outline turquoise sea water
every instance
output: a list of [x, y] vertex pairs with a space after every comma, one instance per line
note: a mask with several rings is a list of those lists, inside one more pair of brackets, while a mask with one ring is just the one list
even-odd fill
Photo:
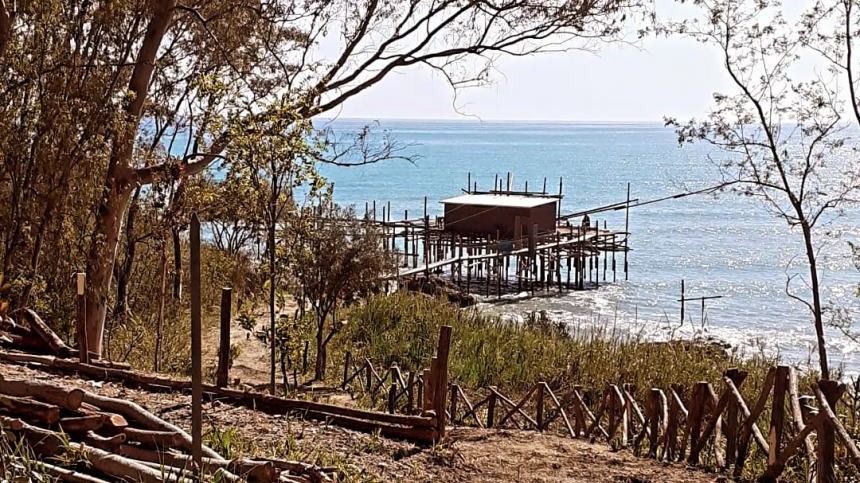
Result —
[[[814, 335], [806, 307], [786, 296], [786, 277], [804, 270], [800, 235], [764, 209], [760, 201], [724, 193], [719, 197], [690, 197], [637, 208], [630, 212], [630, 281], [601, 285], [600, 289], [538, 299], [519, 298], [513, 302], [486, 308], [515, 317], [531, 310], [546, 310], [550, 316], [573, 325], [607, 324], [655, 339], [709, 335], [726, 341], [746, 352], [761, 350], [780, 353], [785, 360], [795, 363], [815, 362]], [[627, 182], [631, 183], [631, 197], [648, 200], [714, 184], [718, 178], [713, 162], [722, 155], [703, 146], [678, 146], [674, 132], [658, 124], [608, 124], [382, 120], [377, 128], [388, 130], [396, 141], [409, 146], [406, 152], [417, 157], [416, 162], [394, 161], [355, 168], [324, 167], [324, 173], [335, 185], [335, 199], [344, 204], [353, 204], [362, 213], [366, 202], [376, 200], [380, 214], [381, 205], [390, 201], [394, 218], [402, 218], [406, 209], [412, 218], [423, 211], [423, 197], [427, 195], [430, 215], [441, 214], [440, 200], [460, 193], [470, 171], [479, 188], [491, 188], [496, 174], [513, 173], [515, 186], [520, 189], [528, 179], [530, 189], [541, 187], [546, 176], [549, 192], [557, 192], [559, 177], [564, 177], [564, 212], [596, 207], [625, 200]], [[822, 250], [823, 283], [829, 305], [854, 311], [858, 326], [856, 289], [860, 274], [851, 262], [846, 240], [860, 241], [860, 215], [856, 211], [829, 222], [821, 230], [841, 234], [820, 238], [828, 243]], [[828, 347], [833, 361], [853, 373], [860, 372], [860, 346], [834, 328], [828, 330]], [[679, 322], [680, 279], [686, 280], [687, 296], [721, 295], [725, 298], [707, 302], [705, 327], [701, 326], [699, 304], [687, 306], [688, 321]], [[369, 123], [361, 120], [337, 120], [330, 124], [337, 132], [349, 132]], [[624, 230], [623, 211], [596, 216], [618, 230]], [[801, 295], [806, 287], [797, 279], [792, 286]]]

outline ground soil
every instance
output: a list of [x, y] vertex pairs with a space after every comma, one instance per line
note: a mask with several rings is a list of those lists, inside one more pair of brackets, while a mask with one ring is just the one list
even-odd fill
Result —
[[[713, 482], [723, 478], [677, 465], [667, 465], [634, 456], [628, 451], [614, 452], [604, 445], [528, 431], [490, 430], [454, 428], [446, 442], [434, 447], [421, 447], [407, 442], [390, 440], [329, 425], [282, 415], [275, 416], [216, 402], [204, 406], [205, 431], [230, 432], [236, 457], [245, 452], [260, 456], [269, 455], [339, 466], [344, 469], [351, 481], [460, 482], [655, 482]], [[128, 389], [118, 385], [59, 376], [20, 366], [0, 363], [0, 372], [4, 377], [41, 380], [135, 401], [169, 421], [187, 429], [190, 425], [190, 397], [179, 394], [158, 394]]]
[[[238, 348], [238, 354], [233, 361], [230, 371], [231, 384], [241, 385], [245, 384], [257, 387], [269, 383], [270, 359], [270, 348], [262, 343], [255, 335], [264, 331], [269, 324], [269, 313], [267, 308], [256, 308], [250, 315], [256, 320], [256, 325], [253, 331], [247, 331], [239, 325], [237, 319], [233, 318], [231, 328], [231, 347]], [[220, 331], [217, 320], [212, 319], [203, 331], [202, 354], [204, 365], [214, 368], [217, 364]], [[285, 307], [278, 310], [278, 316], [281, 313], [292, 314], [296, 307], [295, 302], [289, 301]]]

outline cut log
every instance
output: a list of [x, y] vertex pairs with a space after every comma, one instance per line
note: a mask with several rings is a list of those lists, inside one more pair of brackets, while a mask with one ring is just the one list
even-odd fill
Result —
[[77, 411], [80, 407], [83, 400], [84, 391], [77, 389], [68, 389], [51, 384], [33, 381], [6, 379], [0, 374], [0, 393], [21, 397], [31, 397], [60, 407], [70, 411]]
[[103, 411], [96, 407], [86, 403], [83, 403], [77, 413], [85, 416], [100, 415], [103, 419], [103, 425], [105, 429], [110, 429], [111, 433], [115, 433], [119, 432], [124, 428], [129, 426], [129, 424], [125, 417], [119, 414]]
[[107, 437], [99, 435], [92, 431], [88, 431], [82, 440], [90, 445], [103, 450], [111, 452], [115, 452], [120, 445], [126, 442], [126, 435], [122, 433]]
[[123, 429], [123, 433], [126, 437], [128, 441], [135, 441], [147, 447], [159, 449], [176, 448], [185, 448], [184, 440], [178, 432], [172, 431], [167, 431], [147, 430], [128, 427]]
[[112, 476], [121, 479], [146, 483], [160, 483], [164, 481], [175, 482], [180, 481], [176, 476], [167, 474], [149, 467], [143, 464], [129, 459], [100, 449], [74, 443], [68, 445], [74, 450], [79, 451], [82, 456], [91, 463], [94, 468], [101, 472]]
[[0, 343], [8, 346], [13, 349], [31, 351], [41, 353], [50, 353], [50, 348], [46, 346], [43, 340], [30, 333], [26, 335], [12, 333], [4, 331], [0, 331]]
[[94, 360], [89, 363], [92, 365], [109, 368], [112, 368], [126, 370], [131, 370], [131, 365], [127, 363], [114, 361], [102, 360]]
[[39, 462], [35, 470], [54, 477], [59, 481], [74, 483], [108, 483], [107, 481], [87, 474], [52, 465], [44, 462]]
[[[175, 432], [180, 434], [184, 444], [190, 447], [191, 443], [191, 438], [189, 434], [178, 427], [159, 418], [134, 402], [107, 397], [85, 392], [84, 401], [106, 411], [116, 412], [150, 430]], [[209, 457], [222, 459], [220, 455], [209, 448], [203, 447], [204, 454]]]
[[[274, 465], [268, 462], [241, 459], [229, 461], [204, 457], [202, 463], [202, 472], [209, 475], [222, 474], [232, 474], [234, 478], [245, 478], [252, 482], [268, 482], [275, 481], [279, 472]], [[130, 445], [122, 445], [118, 450], [119, 454], [137, 460], [155, 463], [159, 463], [180, 468], [192, 468], [192, 458], [187, 455], [163, 451], [150, 450]]]
[[0, 394], [0, 410], [3, 410], [9, 414], [27, 420], [52, 425], [59, 421], [60, 417], [60, 409], [58, 406], [25, 398]]
[[103, 427], [107, 416], [99, 414], [92, 414], [90, 415], [60, 418], [59, 426], [65, 433], [85, 433], [89, 431], [96, 431]]
[[33, 333], [43, 340], [52, 353], [63, 356], [69, 356], [75, 352], [67, 345], [63, 341], [48, 325], [43, 322], [36, 312], [30, 309], [23, 309], [23, 316], [30, 327]]
[[330, 480], [327, 475], [337, 473], [336, 468], [324, 468], [298, 461], [289, 461], [273, 459], [263, 459], [263, 461], [273, 464], [276, 469], [289, 472], [295, 475], [304, 476], [313, 483], [318, 483]]
[[[424, 416], [393, 415], [380, 412], [362, 410], [302, 400], [286, 399], [260, 393], [240, 391], [226, 388], [218, 388], [212, 385], [204, 385], [204, 392], [230, 403], [242, 405], [273, 414], [298, 413], [305, 417], [326, 421], [341, 421], [351, 429], [373, 432], [378, 430], [385, 436], [407, 439], [415, 439], [422, 442], [431, 442], [434, 433], [426, 430], [434, 428], [436, 419], [428, 414]], [[0, 351], [0, 359], [20, 363], [37, 363], [64, 373], [74, 372], [100, 380], [116, 380], [133, 387], [137, 386], [150, 387], [154, 384], [174, 390], [182, 390], [190, 387], [190, 381], [177, 381], [157, 376], [144, 375], [132, 371], [102, 367], [54, 357], [14, 353]], [[139, 423], [147, 429], [172, 431], [178, 428], [162, 421], [155, 426], [146, 426], [148, 417]], [[122, 414], [137, 422], [137, 416], [133, 417], [124, 411], [137, 412], [135, 408], [125, 407], [121, 410], [104, 408]], [[125, 401], [115, 400], [125, 406], [132, 404], [141, 410], [136, 404]], [[220, 457], [212, 452], [205, 455], [212, 457]], [[421, 439], [430, 434], [430, 439]], [[117, 405], [116, 401], [108, 404]]]
[[38, 454], [44, 456], [52, 456], [58, 453], [64, 446], [66, 442], [58, 433], [33, 426], [19, 419], [0, 416], [0, 427], [21, 435], [30, 447]]
[[16, 335], [24, 337], [32, 337], [33, 335], [31, 330], [27, 327], [18, 324], [13, 320], [7, 317], [0, 317], [0, 330], [9, 334]]

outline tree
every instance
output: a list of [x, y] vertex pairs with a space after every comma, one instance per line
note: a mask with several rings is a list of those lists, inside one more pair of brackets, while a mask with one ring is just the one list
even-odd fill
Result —
[[815, 330], [821, 377], [830, 378], [825, 337], [824, 304], [818, 264], [819, 249], [817, 228], [855, 202], [860, 191], [860, 170], [846, 143], [846, 135], [841, 124], [843, 109], [833, 78], [801, 79], [797, 73], [797, 65], [815, 54], [810, 49], [810, 15], [819, 20], [822, 16], [813, 9], [795, 27], [785, 20], [777, 2], [759, 1], [716, 0], [695, 2], [704, 13], [703, 19], [672, 25], [673, 30], [693, 37], [720, 50], [726, 71], [736, 89], [736, 94], [714, 94], [716, 106], [705, 121], [682, 124], [668, 118], [667, 124], [676, 126], [680, 143], [704, 141], [723, 150], [728, 155], [719, 165], [724, 189], [761, 199], [768, 210], [800, 232], [807, 271], [805, 295], [799, 295], [794, 286], [797, 275], [790, 276], [786, 283], [786, 294], [807, 308]]
[[[87, 208], [75, 213], [75, 226], [86, 226], [87, 308], [89, 349], [100, 354], [116, 259], [128, 210], [136, 190], [156, 182], [173, 183], [182, 189], [182, 180], [208, 169], [243, 132], [228, 127], [288, 109], [302, 120], [336, 108], [399, 68], [421, 65], [437, 70], [456, 87], [484, 83], [497, 56], [525, 55], [545, 49], [589, 48], [595, 42], [619, 37], [622, 19], [640, 2], [633, 0], [458, 2], [454, 1], [368, 0], [358, 3], [339, 0], [312, 0], [308, 2], [235, 0], [127, 0], [120, 2], [67, 2], [48, 0], [36, 2], [0, 2], [0, 104], [4, 118], [17, 120], [0, 128], [0, 154], [8, 165], [0, 176], [10, 224], [4, 223], [4, 265], [10, 264], [26, 249], [36, 262], [60, 208], [72, 196]], [[25, 269], [35, 279], [44, 267], [32, 262]], [[163, 153], [148, 154], [152, 145], [168, 145]], [[142, 143], [140, 133], [152, 127], [152, 138]], [[36, 191], [41, 195], [27, 200], [22, 194]], [[174, 247], [178, 247], [178, 231], [174, 228]]]
[[[383, 248], [381, 235], [376, 227], [368, 221], [356, 219], [354, 209], [340, 207], [325, 197], [321, 197], [319, 205], [305, 207], [291, 223], [286, 236], [289, 241], [286, 245], [290, 262], [290, 272], [294, 280], [291, 286], [296, 300], [306, 300], [314, 313], [316, 323], [315, 332], [316, 359], [314, 380], [324, 380], [327, 364], [327, 345], [343, 324], [333, 316], [340, 301], [351, 302], [376, 290], [384, 283], [383, 276], [394, 270], [392, 261]], [[331, 315], [330, 326], [325, 327]]]
[[279, 274], [277, 247], [277, 233], [279, 225], [285, 222], [285, 216], [293, 207], [293, 189], [307, 183], [313, 193], [321, 187], [322, 179], [316, 175], [314, 146], [307, 138], [312, 135], [313, 128], [309, 120], [301, 120], [285, 115], [274, 115], [264, 119], [259, 117], [253, 124], [241, 126], [242, 135], [237, 137], [227, 154], [236, 160], [229, 175], [232, 180], [247, 179], [252, 188], [252, 199], [261, 218], [261, 227], [265, 237], [268, 284], [270, 363], [270, 390], [274, 395], [278, 339], [277, 332], [278, 321], [276, 303]]

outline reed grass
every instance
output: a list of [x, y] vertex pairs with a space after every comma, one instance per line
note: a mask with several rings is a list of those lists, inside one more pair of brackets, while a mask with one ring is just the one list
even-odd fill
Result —
[[[349, 310], [347, 327], [332, 343], [333, 361], [342, 361], [344, 351], [351, 350], [354, 357], [368, 358], [381, 368], [396, 364], [403, 370], [418, 370], [426, 367], [435, 350], [438, 329], [442, 324], [454, 327], [450, 359], [450, 377], [461, 386], [475, 388], [493, 385], [512, 393], [522, 392], [541, 379], [554, 387], [573, 385], [602, 388], [607, 384], [630, 383], [641, 389], [679, 384], [686, 386], [698, 381], [719, 382], [725, 369], [735, 367], [748, 371], [750, 382], [763, 380], [768, 367], [777, 361], [762, 354], [745, 355], [727, 350], [715, 344], [676, 340], [661, 342], [646, 341], [641, 335], [614, 330], [608, 321], [589, 326], [571, 327], [534, 315], [518, 323], [472, 309], [462, 310], [444, 301], [421, 295], [399, 293], [387, 296], [378, 295]], [[329, 370], [331, 377], [340, 371]]]

